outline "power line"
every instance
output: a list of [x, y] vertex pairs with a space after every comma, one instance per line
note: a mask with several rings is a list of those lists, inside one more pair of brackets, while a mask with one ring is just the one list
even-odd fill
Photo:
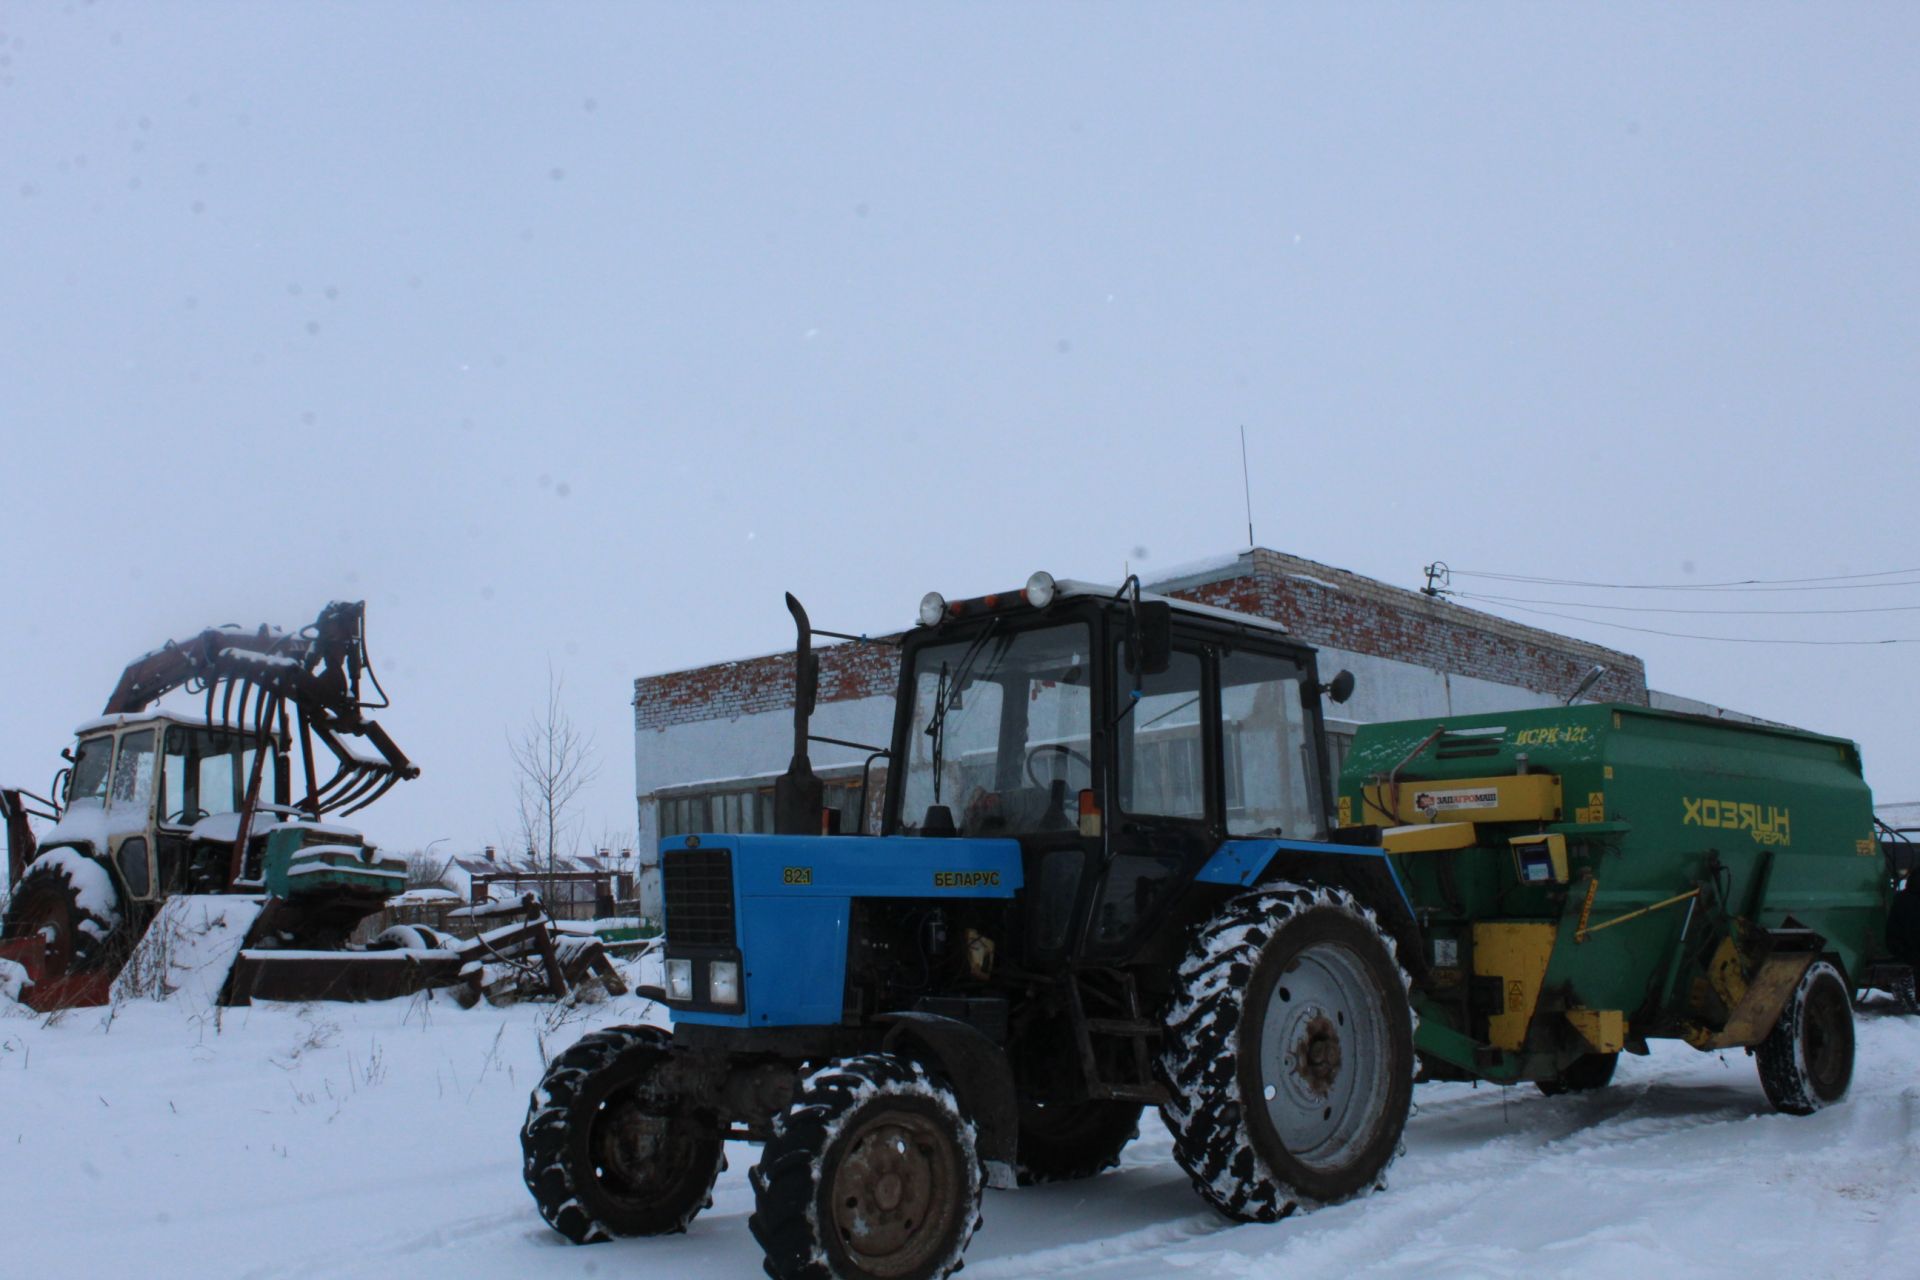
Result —
[[1647, 634], [1730, 643], [1860, 647], [1920, 643], [1920, 637], [1898, 637], [1870, 640], [1832, 640], [1744, 637], [1677, 632], [1613, 622], [1517, 605], [1501, 606], [1515, 611]]
[[1544, 604], [1583, 609], [1616, 611], [1716, 616], [1818, 616], [1907, 612], [1920, 612], [1920, 605], [1842, 608], [1782, 609], [1696, 609], [1671, 607], [1607, 604], [1590, 602], [1493, 595], [1445, 590], [1440, 590], [1440, 594], [1464, 600], [1474, 600], [1504, 604]]
[[[1920, 586], [1920, 568], [1803, 578], [1754, 578], [1705, 583], [1614, 583], [1495, 572], [1453, 569], [1442, 566], [1444, 577], [1458, 576], [1534, 585], [1568, 587], [1603, 590], [1688, 591], [1782, 591], [1849, 590], [1887, 587]], [[1862, 580], [1904, 578], [1908, 580], [1895, 582]]]

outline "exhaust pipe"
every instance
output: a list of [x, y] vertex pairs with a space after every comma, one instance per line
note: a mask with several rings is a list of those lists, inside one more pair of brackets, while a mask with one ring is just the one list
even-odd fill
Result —
[[809, 721], [816, 704], [818, 689], [818, 661], [811, 650], [812, 631], [806, 610], [791, 592], [784, 598], [797, 630], [795, 669], [794, 748], [787, 772], [776, 780], [774, 799], [775, 833], [783, 835], [819, 835], [822, 831], [824, 796], [823, 784], [811, 769], [809, 750]]

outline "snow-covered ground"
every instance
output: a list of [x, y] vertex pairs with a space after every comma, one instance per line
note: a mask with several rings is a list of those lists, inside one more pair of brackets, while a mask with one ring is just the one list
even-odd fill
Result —
[[[733, 1147], [712, 1207], [685, 1236], [572, 1248], [542, 1225], [519, 1179], [517, 1128], [543, 1059], [595, 1024], [633, 1019], [639, 1003], [626, 999], [563, 1015], [539, 1006], [461, 1011], [447, 999], [365, 1005], [264, 1006], [226, 1011], [141, 1001], [58, 1017], [0, 1016], [0, 1142], [7, 1170], [0, 1199], [0, 1251], [6, 1276], [323, 1277], [430, 1275], [476, 1280], [625, 1275], [726, 1280], [760, 1274], [758, 1253], [746, 1229], [752, 1147]], [[1615, 1088], [1591, 1096], [1547, 1100], [1529, 1089], [1425, 1085], [1387, 1192], [1270, 1227], [1227, 1226], [1203, 1207], [1170, 1159], [1166, 1134], [1152, 1118], [1118, 1170], [1086, 1183], [989, 1194], [965, 1275], [985, 1280], [1037, 1277], [1582, 1277], [1702, 1276], [1893, 1277], [1920, 1273], [1920, 1020], [1870, 1014], [1859, 1020], [1860, 1060], [1849, 1100], [1809, 1119], [1771, 1115], [1744, 1054], [1701, 1055], [1672, 1044], [1623, 1063]]]

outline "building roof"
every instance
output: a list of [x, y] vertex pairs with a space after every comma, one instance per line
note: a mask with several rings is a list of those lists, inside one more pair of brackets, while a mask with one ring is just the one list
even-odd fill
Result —
[[[1566, 695], [1598, 665], [1607, 669], [1590, 694], [1596, 700], [1645, 704], [1648, 698], [1643, 661], [1634, 655], [1472, 609], [1447, 600], [1269, 549], [1258, 547], [1173, 569], [1142, 584], [1154, 595], [1184, 609], [1226, 612], [1239, 624], [1272, 626], [1320, 648], [1383, 658], [1550, 695]], [[634, 702], [637, 731], [789, 709], [793, 698], [792, 654], [785, 652], [636, 679]], [[847, 643], [815, 647], [820, 661], [819, 703], [893, 696], [898, 681], [898, 650], [890, 645]], [[1064, 578], [1076, 590], [1088, 593], [1117, 590]]]

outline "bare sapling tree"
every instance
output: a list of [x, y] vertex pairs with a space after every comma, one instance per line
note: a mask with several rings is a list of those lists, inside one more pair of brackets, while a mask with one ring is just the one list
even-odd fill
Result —
[[517, 810], [522, 844], [542, 882], [542, 897], [551, 913], [559, 914], [558, 873], [561, 860], [577, 853], [582, 816], [577, 807], [581, 793], [598, 774], [592, 735], [577, 728], [563, 707], [563, 684], [550, 668], [544, 712], [531, 718], [519, 736], [508, 741], [516, 777]]
[[407, 875], [406, 888], [411, 889], [440, 888], [450, 889], [454, 887], [449, 878], [449, 874], [455, 855], [436, 853], [430, 848], [425, 850], [416, 850], [407, 854]]

